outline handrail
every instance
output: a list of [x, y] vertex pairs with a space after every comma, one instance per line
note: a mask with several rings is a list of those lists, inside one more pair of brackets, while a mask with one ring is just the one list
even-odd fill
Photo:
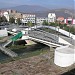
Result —
[[63, 45], [63, 46], [67, 44], [63, 44], [58, 42], [53, 42], [52, 40], [48, 40], [44, 38], [40, 38], [35, 36], [31, 36], [30, 34], [30, 38], [31, 37], [43, 40], [49, 42], [50, 41], [52, 43]]

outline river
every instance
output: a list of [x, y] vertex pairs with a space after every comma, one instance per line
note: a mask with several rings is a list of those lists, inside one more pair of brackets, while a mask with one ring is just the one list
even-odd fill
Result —
[[[49, 47], [43, 44], [38, 43], [33, 45], [27, 46], [24, 47], [26, 48], [18, 49], [12, 49], [13, 51], [17, 53], [19, 57], [23, 57], [26, 58], [31, 56], [38, 55], [44, 50], [49, 50]], [[0, 62], [4, 62], [9, 60], [10, 59], [12, 58], [10, 57], [9, 56], [4, 54], [5, 53], [0, 52]]]

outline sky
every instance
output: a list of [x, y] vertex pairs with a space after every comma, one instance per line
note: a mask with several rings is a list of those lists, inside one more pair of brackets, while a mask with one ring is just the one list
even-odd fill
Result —
[[14, 6], [23, 5], [38, 5], [43, 6], [49, 8], [74, 8], [74, 4], [75, 0], [0, 0], [0, 8], [10, 7]]

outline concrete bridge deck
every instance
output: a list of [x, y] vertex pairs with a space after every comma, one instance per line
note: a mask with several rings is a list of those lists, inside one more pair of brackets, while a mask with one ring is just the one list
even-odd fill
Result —
[[58, 40], [59, 40], [58, 36], [52, 34], [44, 31], [43, 33], [43, 31], [33, 30], [28, 32], [30, 33], [27, 35], [29, 35], [29, 39], [39, 42], [45, 44], [49, 46], [53, 46], [57, 47], [66, 45], [67, 44], [59, 43]]

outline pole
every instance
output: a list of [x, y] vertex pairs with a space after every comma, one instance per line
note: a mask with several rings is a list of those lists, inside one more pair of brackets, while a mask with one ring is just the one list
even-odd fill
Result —
[[14, 40], [12, 45], [14, 46]]
[[55, 41], [56, 39], [56, 25], [55, 27]]
[[50, 65], [51, 64], [50, 61], [50, 56], [51, 58], [50, 54], [51, 48], [50, 46], [49, 53], [49, 59], [48, 57], [49, 61]]
[[69, 38], [70, 36], [70, 25], [69, 27]]

